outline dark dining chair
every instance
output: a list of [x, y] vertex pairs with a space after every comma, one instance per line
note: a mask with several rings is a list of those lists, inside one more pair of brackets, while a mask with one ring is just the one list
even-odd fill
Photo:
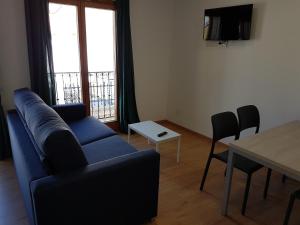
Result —
[[[255, 128], [255, 131], [256, 135], [259, 131], [260, 127], [260, 116], [259, 111], [257, 107], [253, 105], [246, 105], [248, 106], [243, 106], [238, 108], [237, 111], [239, 123], [239, 128], [240, 132], [250, 128]], [[270, 180], [272, 172], [272, 169], [268, 168], [267, 177], [264, 192], [263, 197], [264, 195], [264, 199], [266, 199], [269, 187]], [[284, 183], [286, 179], [286, 177], [284, 174], [282, 177], [282, 182]]]
[[300, 199], [300, 190], [298, 190], [291, 194], [287, 209], [286, 214], [285, 216], [283, 225], [288, 225], [291, 214], [293, 208], [294, 202], [296, 198], [299, 199]]
[[[237, 141], [239, 138], [239, 127], [237, 119], [233, 112], [224, 112], [222, 113], [216, 114], [211, 117], [211, 119], [213, 130], [213, 137], [212, 144], [208, 159], [206, 165], [200, 188], [201, 192], [203, 190], [205, 182], [207, 176], [211, 161], [214, 158], [219, 160], [227, 164], [229, 150], [226, 150], [220, 153], [214, 153], [215, 145], [221, 139], [229, 137], [234, 137]], [[247, 181], [245, 190], [244, 194], [244, 198], [241, 212], [244, 216], [245, 213], [248, 197], [252, 174], [263, 167], [259, 164], [240, 155], [235, 155], [235, 160], [234, 167], [238, 169], [247, 174]]]
[[243, 106], [238, 108], [237, 111], [239, 124], [239, 128], [240, 132], [250, 128], [256, 128], [254, 133], [258, 133], [260, 128], [260, 115], [258, 110], [256, 106], [252, 105], [246, 105], [248, 106]]
[[[255, 128], [255, 133], [256, 135], [259, 131], [260, 127], [260, 116], [259, 111], [257, 107], [253, 105], [248, 105], [240, 107], [237, 110], [238, 119], [239, 123], [239, 128], [240, 132], [241, 132], [250, 128]], [[272, 171], [271, 169], [268, 169], [266, 182], [264, 192], [264, 199], [265, 197], [266, 199], [269, 186], [270, 179]]]

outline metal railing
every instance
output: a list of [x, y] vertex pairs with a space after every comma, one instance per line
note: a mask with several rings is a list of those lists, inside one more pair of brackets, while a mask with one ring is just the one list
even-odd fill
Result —
[[[91, 115], [99, 119], [104, 122], [116, 120], [116, 86], [115, 71], [105, 71], [103, 72], [89, 72], [89, 87], [90, 105], [90, 109]], [[80, 72], [62, 72], [60, 73], [55, 73], [56, 91], [56, 98], [57, 104], [65, 104], [80, 103], [83, 101], [82, 96], [81, 77]]]

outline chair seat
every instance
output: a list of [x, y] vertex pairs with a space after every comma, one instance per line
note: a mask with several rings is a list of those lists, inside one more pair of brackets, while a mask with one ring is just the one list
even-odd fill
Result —
[[[263, 167], [263, 166], [257, 163], [242, 156], [236, 154], [235, 157], [235, 162], [234, 167], [248, 174], [250, 174], [258, 170]], [[214, 154], [214, 157], [226, 163], [227, 163], [228, 159], [228, 155], [229, 151], [227, 149], [226, 151], [216, 154]]]

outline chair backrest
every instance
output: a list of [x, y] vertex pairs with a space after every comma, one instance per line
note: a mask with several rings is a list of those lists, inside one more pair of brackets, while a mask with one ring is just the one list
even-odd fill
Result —
[[222, 112], [224, 113], [219, 113], [212, 116], [211, 119], [213, 130], [213, 144], [221, 139], [229, 137], [234, 136], [236, 141], [239, 137], [239, 128], [237, 119], [234, 113], [232, 112]]
[[259, 132], [260, 124], [260, 117], [259, 112], [256, 106], [252, 105], [246, 105], [248, 106], [243, 106], [238, 108], [237, 111], [239, 123], [239, 130], [240, 132], [249, 128], [256, 128], [255, 134]]

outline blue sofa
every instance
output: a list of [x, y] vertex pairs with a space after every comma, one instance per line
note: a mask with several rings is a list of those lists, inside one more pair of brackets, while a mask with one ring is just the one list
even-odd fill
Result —
[[35, 94], [27, 89], [20, 89], [15, 91], [14, 98], [16, 109], [8, 112], [8, 124], [15, 167], [31, 225], [135, 225], [144, 223], [157, 215], [159, 179], [159, 154], [152, 150], [138, 151], [130, 145], [104, 124], [92, 117], [87, 116], [85, 106], [81, 104], [67, 105], [49, 107]]

